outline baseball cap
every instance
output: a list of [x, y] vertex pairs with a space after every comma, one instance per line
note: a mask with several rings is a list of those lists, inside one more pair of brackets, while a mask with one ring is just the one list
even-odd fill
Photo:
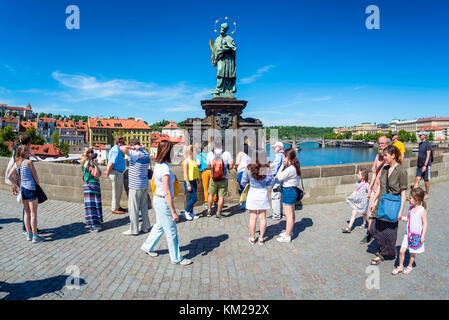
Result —
[[282, 147], [283, 149], [284, 146], [282, 142], [277, 142], [271, 146], [274, 148], [277, 147]]

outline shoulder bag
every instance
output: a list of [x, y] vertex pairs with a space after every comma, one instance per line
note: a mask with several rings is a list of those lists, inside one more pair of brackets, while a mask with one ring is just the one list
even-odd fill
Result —
[[250, 180], [249, 172], [247, 168], [248, 182], [245, 186], [244, 189], [241, 194], [240, 198], [239, 203], [245, 203], [247, 201], [247, 197], [250, 185], [249, 178]]
[[302, 185], [302, 189], [298, 188], [300, 187], [295, 187], [297, 192], [297, 195], [296, 202], [300, 202], [303, 198], [305, 193], [304, 192], [304, 186], [302, 177], [300, 175], [301, 185]]
[[39, 204], [44, 202], [48, 200], [47, 196], [46, 195], [40, 186], [41, 185], [36, 184], [36, 191], [38, 199], [38, 202]]
[[389, 193], [389, 170], [386, 170], [386, 189], [387, 193], [383, 194], [380, 199], [377, 214], [377, 218], [384, 221], [393, 222], [397, 222], [401, 205], [401, 195], [394, 195]]
[[422, 230], [421, 229], [421, 234], [410, 233], [410, 223], [412, 211], [413, 207], [412, 209], [410, 209], [408, 220], [408, 246], [413, 249], [416, 249], [420, 247], [421, 245]]

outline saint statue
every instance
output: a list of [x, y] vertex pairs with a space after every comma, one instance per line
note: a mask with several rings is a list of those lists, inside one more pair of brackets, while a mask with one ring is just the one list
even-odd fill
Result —
[[220, 34], [216, 39], [212, 49], [212, 65], [217, 67], [217, 87], [211, 92], [214, 97], [234, 97], [234, 93], [236, 92], [236, 66], [235, 62], [236, 52], [236, 47], [234, 43], [234, 39], [230, 36], [226, 34], [229, 29], [227, 22], [220, 25]]

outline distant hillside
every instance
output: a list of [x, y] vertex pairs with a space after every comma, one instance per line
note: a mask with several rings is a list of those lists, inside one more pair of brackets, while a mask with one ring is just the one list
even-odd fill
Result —
[[273, 126], [269, 127], [264, 127], [269, 130], [267, 130], [267, 140], [270, 136], [270, 129], [278, 129], [278, 137], [281, 139], [293, 139], [294, 137], [298, 138], [309, 137], [322, 137], [326, 134], [333, 133], [334, 127], [317, 127], [295, 126]]

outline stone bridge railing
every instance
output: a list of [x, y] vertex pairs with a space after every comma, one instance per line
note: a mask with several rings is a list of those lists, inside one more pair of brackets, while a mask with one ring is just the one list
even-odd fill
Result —
[[[305, 190], [304, 204], [329, 203], [343, 200], [354, 191], [354, 185], [356, 181], [356, 173], [359, 168], [365, 168], [370, 171], [372, 163], [356, 163], [351, 164], [305, 167], [301, 168], [304, 180]], [[74, 202], [83, 202], [83, 185], [80, 165], [39, 162], [35, 164], [42, 187], [50, 199]], [[431, 170], [431, 183], [449, 180], [449, 151], [444, 149], [436, 149], [434, 153], [434, 162]], [[235, 169], [230, 172], [229, 195], [225, 201], [237, 203], [239, 198]], [[103, 204], [109, 206], [111, 202], [111, 181], [102, 177], [101, 182]], [[405, 159], [403, 164], [409, 174], [409, 184], [413, 185], [417, 163], [417, 158]], [[4, 175], [9, 158], [0, 158], [0, 189], [11, 190], [10, 186], [4, 184]], [[184, 190], [181, 182], [180, 196], [176, 200], [176, 205], [179, 210], [184, 206]], [[172, 168], [178, 179], [183, 180], [182, 169], [179, 165]], [[122, 202], [126, 206], [127, 199], [124, 192]], [[200, 189], [198, 193], [200, 201], [204, 200]]]

